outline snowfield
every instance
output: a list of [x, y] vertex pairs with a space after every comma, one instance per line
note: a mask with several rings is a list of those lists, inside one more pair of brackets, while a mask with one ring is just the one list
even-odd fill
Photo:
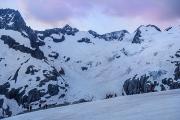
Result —
[[180, 90], [171, 90], [173, 91], [168, 91], [162, 92], [152, 93], [137, 95], [127, 96], [121, 97], [105, 100], [98, 101], [73, 105], [45, 110], [24, 114], [5, 119], [3, 120], [180, 120]]

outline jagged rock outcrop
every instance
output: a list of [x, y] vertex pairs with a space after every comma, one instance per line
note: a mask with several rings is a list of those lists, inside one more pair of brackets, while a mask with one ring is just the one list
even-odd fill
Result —
[[138, 43], [139, 44], [143, 41], [144, 41], [141, 37], [141, 30], [139, 29], [137, 29], [135, 33], [135, 35], [133, 39], [132, 43]]
[[[71, 26], [67, 25], [66, 25], [62, 28], [60, 28], [48, 29], [44, 31], [36, 31], [36, 34], [38, 34], [38, 37], [42, 40], [43, 40], [47, 37], [50, 37], [54, 40], [52, 41], [59, 43], [57, 42], [61, 42], [65, 40], [65, 34], [74, 36], [77, 32], [78, 32], [80, 31], [76, 28], [72, 28]], [[57, 34], [62, 37], [59, 38], [55, 38], [52, 36], [50, 36], [54, 34]]]
[[82, 39], [77, 41], [80, 43], [83, 43], [81, 42], [88, 43], [92, 43], [89, 38], [82, 38]]
[[152, 81], [147, 80], [150, 78], [148, 77], [150, 76], [144, 75], [138, 78], [136, 77], [138, 76], [135, 76], [131, 79], [129, 79], [124, 82], [123, 88], [126, 94], [126, 95], [130, 95], [143, 93], [154, 92], [154, 87], [155, 89], [156, 84], [151, 82]]
[[95, 32], [96, 31], [89, 30], [89, 32], [88, 30], [89, 34], [93, 35], [95, 39], [96, 38], [103, 39], [107, 41], [118, 40], [118, 41], [122, 41], [127, 33], [128, 34], [130, 33], [126, 30], [117, 31], [109, 33], [103, 34], [101, 35]]
[[12, 38], [10, 36], [2, 35], [0, 39], [5, 42], [3, 43], [6, 44], [10, 47], [8, 48], [10, 48], [21, 51], [21, 52], [29, 54], [33, 57], [39, 59], [45, 59], [44, 53], [38, 48], [37, 48], [34, 50], [33, 50], [29, 48], [24, 46], [25, 45], [19, 45], [21, 44], [17, 42]]
[[0, 20], [0, 29], [12, 29], [17, 31], [21, 31], [25, 29], [26, 28], [26, 24], [20, 13], [18, 11], [11, 9], [1, 9], [0, 12], [1, 19]]
[[115, 40], [122, 41], [127, 33], [128, 34], [130, 33], [126, 30], [120, 30], [122, 31], [117, 31], [109, 33], [103, 34], [101, 37], [107, 41]]

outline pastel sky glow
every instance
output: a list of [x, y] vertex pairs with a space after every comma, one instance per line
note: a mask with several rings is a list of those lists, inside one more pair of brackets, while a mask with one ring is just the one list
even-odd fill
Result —
[[12, 8], [20, 11], [20, 12], [24, 18], [28, 25], [35, 29], [39, 29], [41, 30], [46, 28], [61, 27], [65, 25], [65, 24], [69, 24], [74, 27], [77, 27], [78, 29], [88, 31], [86, 30], [92, 29], [100, 33], [102, 33], [125, 29], [129, 30], [131, 32], [135, 30], [138, 26], [142, 25], [150, 24], [154, 24], [164, 29], [169, 26], [180, 25], [180, 0], [0, 0], [0, 8]]

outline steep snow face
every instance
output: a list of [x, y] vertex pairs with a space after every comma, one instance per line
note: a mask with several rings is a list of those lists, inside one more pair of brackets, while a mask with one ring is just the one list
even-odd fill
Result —
[[[142, 38], [145, 39], [141, 44], [134, 44], [130, 41], [133, 39], [132, 35], [127, 36], [121, 41], [111, 40], [113, 41], [107, 41], [98, 37], [94, 37], [93, 33], [85, 32], [78, 32], [74, 35], [70, 35], [60, 33], [55, 35], [62, 37], [62, 34], [65, 38], [64, 42], [55, 43], [51, 37], [45, 37], [44, 39], [45, 45], [39, 48], [48, 56], [55, 51], [60, 56], [56, 59], [48, 57], [52, 64], [56, 66], [61, 63], [65, 71], [68, 76], [67, 80], [68, 80], [71, 88], [68, 95], [70, 100], [85, 98], [91, 100], [101, 99], [105, 98], [109, 94], [115, 95], [128, 94], [135, 94], [133, 93], [129, 93], [125, 90], [123, 94], [123, 85], [125, 80], [138, 78], [138, 79], [142, 76], [146, 75], [147, 80], [143, 80], [143, 87], [148, 87], [149, 83], [152, 88], [137, 88], [140, 89], [152, 89], [148, 90], [139, 91], [139, 93], [143, 92], [154, 91], [160, 91], [164, 89], [169, 89], [170, 86], [166, 85], [162, 85], [162, 79], [169, 78], [174, 79], [174, 71], [176, 67], [172, 62], [180, 58], [173, 57], [175, 58], [169, 57], [175, 55], [179, 48], [179, 44], [175, 44], [180, 42], [178, 39], [180, 36], [178, 32], [170, 34], [166, 31], [159, 32], [155, 27], [150, 26], [146, 27], [142, 27], [138, 28], [142, 31]], [[128, 88], [128, 92], [132, 89], [133, 92], [133, 87], [138, 87], [133, 84], [132, 88]], [[53, 36], [56, 34], [52, 34]]]
[[80, 119], [87, 120], [120, 120], [118, 119], [128, 120], [179, 120], [180, 118], [179, 114], [180, 110], [180, 105], [179, 107], [180, 101], [180, 91], [178, 90], [172, 90], [174, 91], [170, 91], [155, 93], [144, 94], [142, 95], [130, 96], [120, 97], [113, 99], [98, 101], [89, 103], [85, 103], [81, 104], [68, 106], [59, 108], [55, 108], [46, 110], [43, 110], [26, 114], [16, 116], [11, 118], [5, 119], [6, 120], [30, 120], [28, 119], [35, 120], [48, 120], [53, 118], [53, 120], [57, 120], [61, 119], [66, 120], [82, 120]]
[[[3, 116], [3, 110], [6, 117], [8, 116], [14, 115], [20, 112], [27, 111], [27, 107], [32, 106], [33, 110], [39, 108], [39, 103], [43, 106], [46, 104], [50, 105], [67, 104], [96, 100], [124, 95], [128, 95], [167, 90], [172, 89], [180, 88], [180, 50], [179, 45], [180, 31], [179, 27], [173, 27], [168, 30], [162, 31], [154, 25], [141, 26], [133, 33], [129, 33], [125, 30], [100, 35], [93, 31], [80, 31], [67, 25], [62, 28], [58, 28], [41, 31], [34, 31], [29, 27], [18, 24], [16, 27], [3, 26], [0, 30], [0, 46], [1, 50], [0, 55], [0, 66], [2, 69], [0, 72], [0, 106], [5, 106], [0, 109], [0, 116]], [[2, 11], [9, 11], [5, 9], [6, 10], [0, 10], [0, 14]], [[1, 20], [0, 23], [6, 23]]]

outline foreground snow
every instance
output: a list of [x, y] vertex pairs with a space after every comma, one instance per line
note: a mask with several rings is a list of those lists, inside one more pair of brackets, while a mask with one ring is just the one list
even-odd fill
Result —
[[171, 91], [153, 93], [138, 95], [128, 96], [111, 99], [100, 101], [93, 102], [74, 105], [57, 108], [50, 109], [21, 115], [5, 119], [6, 120], [121, 120], [119, 119], [126, 120], [176, 120], [180, 120], [180, 90], [173, 90]]

